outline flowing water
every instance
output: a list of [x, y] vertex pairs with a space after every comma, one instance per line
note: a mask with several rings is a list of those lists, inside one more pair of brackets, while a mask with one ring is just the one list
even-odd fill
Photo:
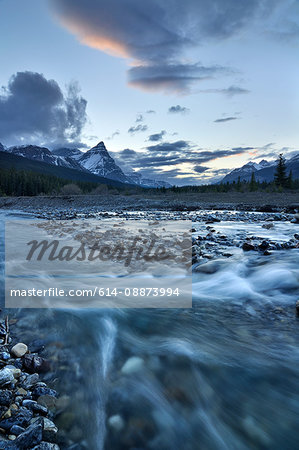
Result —
[[[283, 249], [274, 251], [268, 256], [255, 252], [245, 252], [235, 245], [239, 240], [252, 235], [282, 243], [288, 241], [299, 228], [288, 221], [275, 223], [274, 229], [263, 229], [259, 220], [246, 221], [227, 220], [212, 225], [216, 232], [223, 233], [228, 237], [229, 246], [222, 251], [230, 251], [231, 257], [217, 257], [208, 263], [209, 270], [193, 269], [193, 309], [34, 310], [8, 311], [17, 319], [16, 330], [26, 343], [38, 338], [46, 342], [46, 355], [55, 362], [55, 373], [47, 374], [65, 401], [57, 417], [57, 423], [60, 428], [62, 448], [68, 448], [72, 441], [79, 443], [77, 448], [100, 449], [208, 450], [221, 449], [297, 449], [299, 445], [298, 419], [299, 415], [299, 324], [294, 307], [299, 297], [299, 249]], [[141, 367], [124, 374], [123, 366], [130, 357], [141, 357]], [[193, 237], [206, 233], [206, 225], [199, 220], [194, 222]], [[2, 213], [2, 223], [5, 218], [24, 218], [23, 214], [11, 211]], [[111, 416], [115, 416], [118, 427], [108, 423]], [[3, 262], [3, 241], [1, 237], [1, 258]]]

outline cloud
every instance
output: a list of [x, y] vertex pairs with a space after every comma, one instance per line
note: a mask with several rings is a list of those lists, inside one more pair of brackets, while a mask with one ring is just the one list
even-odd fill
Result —
[[149, 114], [154, 114], [157, 112], [154, 110], [147, 110], [146, 113]]
[[216, 65], [214, 66], [204, 66], [199, 63], [188, 64], [163, 63], [155, 64], [141, 65], [135, 66], [128, 70], [129, 81], [129, 85], [148, 90], [162, 90], [166, 92], [188, 93], [192, 84], [199, 81], [211, 79], [220, 74], [227, 74], [231, 72], [229, 68]]
[[222, 94], [227, 96], [228, 97], [232, 97], [236, 95], [248, 94], [250, 91], [246, 89], [242, 88], [238, 86], [229, 86], [231, 87], [220, 89], [207, 89], [198, 91], [198, 92], [203, 93]]
[[200, 165], [200, 169], [203, 173], [202, 165], [220, 158], [230, 157], [243, 154], [253, 149], [252, 147], [239, 147], [222, 150], [204, 150], [196, 148], [194, 144], [184, 140], [180, 140], [175, 142], [165, 142], [153, 145], [147, 146], [143, 152], [137, 152], [128, 149], [120, 152], [116, 155], [119, 160], [127, 163], [129, 161], [132, 166], [139, 169], [152, 168], [158, 169], [164, 166], [181, 166], [183, 163], [187, 163], [198, 168]]
[[168, 112], [171, 113], [180, 113], [184, 114], [190, 111], [188, 108], [178, 105], [174, 106], [169, 107]]
[[143, 125], [139, 124], [140, 125], [130, 127], [128, 130], [128, 133], [133, 134], [140, 132], [143, 132], [147, 131], [148, 127], [147, 125]]
[[121, 157], [125, 159], [130, 158], [131, 158], [137, 155], [137, 152], [131, 149], [125, 149], [120, 152], [119, 153]]
[[136, 123], [143, 122], [144, 119], [142, 114], [138, 114], [135, 121]]
[[[215, 0], [211, 1], [203, 0], [165, 0], [161, 3], [157, 0], [148, 0], [144, 2], [136, 0], [50, 0], [54, 14], [63, 26], [76, 36], [84, 44], [115, 56], [125, 58], [132, 67], [129, 71], [129, 82], [132, 86], [145, 89], [187, 91], [192, 83], [205, 79], [204, 74], [194, 66], [194, 62], [185, 63], [190, 49], [197, 48], [209, 42], [218, 42], [235, 35], [250, 25], [254, 28], [256, 23], [260, 23], [261, 30], [265, 27], [265, 17], [269, 18], [278, 1], [268, 0]], [[213, 72], [213, 67], [202, 67], [205, 69]]]
[[239, 119], [236, 117], [228, 117], [226, 118], [220, 118], [213, 121], [216, 123], [221, 123], [231, 121]]
[[161, 141], [165, 135], [167, 131], [163, 130], [159, 133], [153, 134], [148, 137], [148, 141], [156, 142], [157, 141]]
[[76, 141], [80, 140], [82, 131], [87, 119], [86, 112], [87, 101], [80, 96], [77, 83], [71, 83], [68, 87], [67, 93], [65, 95], [55, 80], [47, 80], [41, 73], [28, 72], [19, 72], [12, 76], [9, 81], [7, 87], [3, 88], [0, 97], [0, 139], [12, 143], [20, 143], [23, 141], [34, 143], [61, 144], [70, 144]]
[[183, 140], [172, 142], [162, 142], [145, 147], [144, 151], [135, 151], [131, 149], [126, 149], [120, 152], [115, 153], [116, 160], [126, 172], [133, 170], [139, 170], [145, 177], [154, 178], [160, 175], [163, 179], [175, 184], [196, 184], [206, 182], [215, 182], [219, 181], [221, 177], [232, 170], [227, 168], [221, 169], [214, 169], [205, 165], [219, 159], [245, 154], [255, 149], [252, 147], [236, 147], [225, 149], [205, 150], [199, 148], [191, 142]]
[[209, 168], [204, 166], [197, 165], [193, 167], [193, 170], [198, 173], [199, 173], [199, 174], [204, 172], [208, 170], [209, 170]]
[[116, 131], [111, 134], [111, 135], [106, 138], [109, 140], [111, 140], [115, 137], [119, 135], [120, 135], [120, 131], [118, 130], [116, 130]]
[[170, 142], [166, 142], [146, 147], [148, 148], [146, 149], [152, 153], [155, 152], [177, 152], [183, 150], [188, 150], [192, 147], [191, 146], [189, 142], [184, 140], [178, 140], [180, 141]]

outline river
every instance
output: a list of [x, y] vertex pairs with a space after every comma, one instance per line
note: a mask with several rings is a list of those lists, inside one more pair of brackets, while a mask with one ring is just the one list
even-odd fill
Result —
[[[188, 309], [11, 310], [2, 312], [16, 319], [15, 330], [26, 343], [38, 338], [46, 343], [46, 355], [57, 364], [52, 372], [46, 375], [66, 402], [57, 416], [57, 423], [61, 431], [61, 448], [114, 449], [192, 450], [295, 449], [299, 448], [299, 324], [295, 309], [296, 302], [299, 298], [299, 250], [295, 248], [274, 250], [267, 255], [254, 251], [245, 252], [236, 244], [250, 235], [280, 244], [288, 242], [299, 229], [299, 225], [286, 220], [275, 221], [271, 229], [263, 228], [267, 215], [248, 214], [239, 222], [233, 214], [218, 212], [223, 221], [207, 225], [201, 218], [192, 216], [194, 241], [210, 232], [223, 237], [223, 245], [217, 239], [209, 243], [211, 250], [204, 267], [195, 263], [192, 283], [193, 307]], [[15, 211], [2, 211], [0, 216], [1, 224], [1, 276], [4, 280], [4, 254], [3, 223], [8, 218], [26, 218], [26, 214]], [[124, 364], [129, 361], [130, 370], [124, 369]], [[3, 304], [3, 288], [0, 298]]]

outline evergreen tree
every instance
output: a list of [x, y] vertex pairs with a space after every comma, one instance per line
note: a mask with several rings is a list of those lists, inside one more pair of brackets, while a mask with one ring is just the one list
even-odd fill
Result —
[[289, 174], [287, 178], [287, 187], [290, 189], [294, 188], [293, 187], [293, 182], [292, 169], [291, 171], [290, 169]]
[[250, 187], [249, 185], [250, 191], [255, 191], [257, 188], [257, 183], [256, 181], [254, 172], [252, 172], [250, 183]]
[[275, 184], [280, 187], [287, 187], [287, 183], [286, 166], [285, 159], [283, 156], [283, 154], [280, 154], [279, 157], [274, 176]]

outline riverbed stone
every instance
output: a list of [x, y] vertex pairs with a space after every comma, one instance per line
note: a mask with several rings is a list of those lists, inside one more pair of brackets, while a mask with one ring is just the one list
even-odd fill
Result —
[[0, 387], [7, 385], [14, 381], [14, 376], [12, 371], [8, 368], [5, 368], [0, 370]]
[[46, 418], [44, 418], [43, 423], [43, 428], [42, 435], [44, 440], [46, 441], [53, 442], [51, 443], [55, 442], [58, 429], [55, 425], [50, 419]]
[[109, 417], [108, 422], [109, 427], [115, 431], [118, 432], [122, 430], [124, 428], [125, 424], [123, 419], [119, 414]]
[[18, 436], [15, 442], [17, 446], [18, 449], [23, 450], [31, 448], [34, 446], [38, 445], [42, 440], [42, 425], [41, 421], [37, 421], [29, 426], [25, 431]]
[[13, 398], [13, 395], [11, 391], [7, 390], [0, 390], [0, 405], [3, 406], [9, 406]]
[[22, 427], [17, 425], [13, 425], [10, 430], [10, 431], [13, 435], [17, 436], [26, 430]]
[[29, 371], [33, 373], [38, 372], [36, 373], [44, 372], [48, 371], [50, 367], [48, 361], [47, 361], [43, 358], [33, 354], [25, 354], [23, 360], [23, 364], [25, 368]]
[[18, 343], [12, 347], [11, 352], [12, 355], [18, 358], [23, 356], [27, 353], [28, 349], [27, 345], [23, 343]]
[[121, 369], [121, 373], [127, 375], [137, 372], [143, 369], [144, 365], [144, 361], [142, 358], [135, 356], [133, 356], [128, 359], [122, 367]]

